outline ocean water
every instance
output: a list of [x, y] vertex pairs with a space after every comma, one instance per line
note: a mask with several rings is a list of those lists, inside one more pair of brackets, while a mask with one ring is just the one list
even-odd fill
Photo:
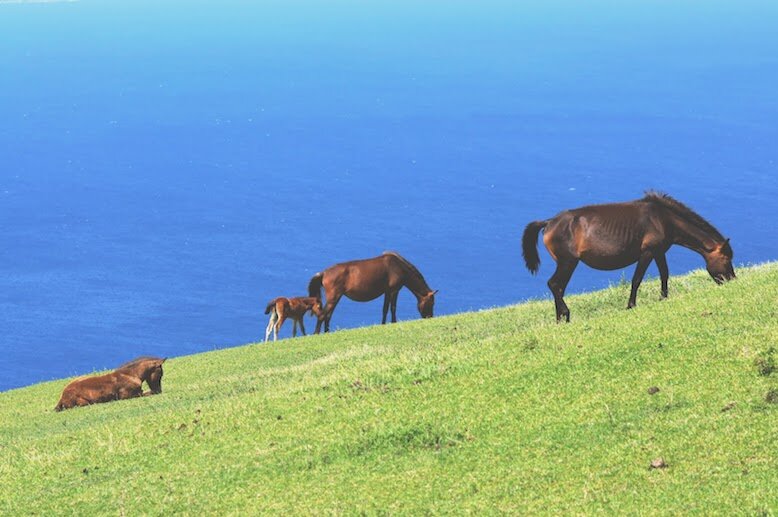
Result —
[[[554, 263], [541, 246], [542, 268], [537, 278], [529, 275], [521, 260], [520, 237], [525, 224], [583, 204], [636, 199], [648, 188], [663, 190], [692, 206], [731, 239], [737, 264], [778, 259], [778, 145], [778, 4], [774, 2], [572, 2], [373, 2], [88, 0], [72, 2], [0, 4], [0, 390], [114, 366], [137, 355], [176, 356], [261, 340], [266, 323], [264, 304], [277, 295], [304, 295], [309, 277], [332, 263], [398, 250], [419, 267], [438, 294], [435, 314], [450, 314], [549, 296], [545, 285]], [[344, 300], [335, 313], [332, 326], [343, 328], [379, 323], [381, 299], [364, 305]], [[632, 268], [610, 273], [578, 268], [568, 292], [598, 289], [632, 274]], [[704, 266], [700, 256], [675, 247], [668, 258], [672, 275]], [[418, 318], [413, 297], [405, 290], [399, 300], [399, 319]], [[659, 294], [643, 288], [642, 298]]]

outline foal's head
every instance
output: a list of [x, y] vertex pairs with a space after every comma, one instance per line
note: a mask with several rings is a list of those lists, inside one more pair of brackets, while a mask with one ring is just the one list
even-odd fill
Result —
[[425, 295], [419, 297], [418, 302], [418, 309], [420, 314], [422, 318], [429, 318], [433, 317], [434, 299], [435, 295], [439, 290], [431, 291]]
[[322, 319], [324, 314], [323, 311], [323, 307], [320, 299], [316, 298], [311, 307], [310, 310], [311, 315], [317, 316], [317, 319]]
[[714, 280], [718, 284], [734, 279], [736, 277], [732, 263], [733, 251], [729, 243], [729, 238], [722, 243], [716, 244], [710, 247], [704, 256], [706, 261], [706, 267], [709, 273]]

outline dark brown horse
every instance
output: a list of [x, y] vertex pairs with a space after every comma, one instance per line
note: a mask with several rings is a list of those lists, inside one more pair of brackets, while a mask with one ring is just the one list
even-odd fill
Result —
[[306, 313], [308, 312], [320, 319], [323, 315], [321, 300], [315, 297], [294, 297], [292, 298], [280, 297], [273, 300], [267, 305], [265, 313], [271, 315], [266, 329], [265, 342], [267, 342], [271, 332], [273, 332], [275, 341], [284, 322], [290, 317], [293, 321], [293, 337], [296, 337], [298, 322], [303, 335], [306, 335], [303, 319]]
[[[65, 387], [59, 402], [55, 408], [56, 411], [98, 403], [144, 396], [161, 393], [162, 366], [165, 359], [150, 357], [140, 357], [121, 366], [111, 373], [98, 376], [80, 378], [73, 381]], [[141, 385], [145, 381], [151, 390], [143, 394]]]
[[677, 243], [704, 256], [708, 272], [718, 284], [736, 278], [732, 263], [733, 252], [728, 241], [711, 224], [682, 203], [665, 194], [649, 192], [643, 199], [629, 202], [588, 206], [562, 212], [549, 220], [531, 222], [523, 233], [523, 255], [527, 267], [533, 275], [537, 272], [540, 262], [537, 250], [537, 234], [544, 228], [543, 242], [557, 265], [556, 270], [547, 283], [555, 299], [557, 322], [564, 318], [569, 322], [570, 312], [563, 299], [566, 287], [579, 261], [599, 270], [614, 270], [638, 262], [633, 276], [628, 308], [635, 307], [638, 288], [651, 261], [655, 261], [660, 273], [662, 298], [667, 297], [668, 268], [665, 255], [669, 247]]
[[309, 284], [309, 295], [321, 299], [321, 291], [324, 286], [326, 297], [323, 317], [317, 322], [316, 333], [319, 333], [323, 321], [325, 332], [329, 332], [329, 324], [335, 308], [343, 295], [355, 301], [364, 302], [371, 301], [384, 294], [382, 324], [386, 324], [387, 312], [391, 307], [391, 322], [396, 322], [396, 306], [398, 294], [403, 287], [407, 287], [417, 298], [417, 307], [422, 318], [429, 318], [433, 316], [434, 296], [439, 291], [430, 289], [424, 278], [417, 268], [396, 252], [384, 252], [382, 256], [336, 264], [313, 276]]

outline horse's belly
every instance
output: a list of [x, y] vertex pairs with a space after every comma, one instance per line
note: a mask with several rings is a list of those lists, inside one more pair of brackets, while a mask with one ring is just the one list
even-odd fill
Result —
[[366, 302], [374, 300], [380, 296], [384, 294], [381, 290], [377, 294], [373, 291], [360, 291], [350, 290], [344, 294], [350, 299], [354, 301], [361, 302]]
[[624, 268], [636, 262], [637, 257], [622, 255], [604, 255], [585, 251], [580, 254], [580, 258], [587, 266], [600, 270], [612, 270]]

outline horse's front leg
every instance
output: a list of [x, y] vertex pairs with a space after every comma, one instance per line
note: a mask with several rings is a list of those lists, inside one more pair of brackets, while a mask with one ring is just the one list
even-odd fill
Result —
[[293, 337], [296, 337], [297, 333], [298, 320], [295, 318], [293, 320]]
[[661, 286], [661, 294], [662, 298], [668, 298], [668, 287], [669, 271], [666, 259], [666, 255], [663, 253], [657, 254], [654, 258], [660, 274]]
[[306, 333], [304, 325], [304, 316], [301, 316], [300, 320], [299, 321], [300, 329], [303, 336], [306, 336]]
[[127, 388], [121, 388], [118, 390], [117, 399], [122, 400], [144, 396], [144, 394], [142, 390], [142, 386], [134, 386]]
[[397, 321], [396, 311], [397, 309], [397, 301], [399, 293], [399, 290], [392, 293], [390, 303], [391, 315], [391, 319], [392, 323], [396, 323]]
[[386, 323], [387, 316], [390, 304], [390, 297], [391, 295], [388, 291], [385, 295], [383, 305], [382, 315], [382, 319], [381, 323], [382, 325]]
[[644, 277], [646, 271], [649, 265], [654, 258], [653, 253], [649, 251], [642, 252], [637, 264], [632, 280], [631, 292], [630, 295], [627, 308], [630, 309], [636, 306], [636, 298], [638, 289]]

